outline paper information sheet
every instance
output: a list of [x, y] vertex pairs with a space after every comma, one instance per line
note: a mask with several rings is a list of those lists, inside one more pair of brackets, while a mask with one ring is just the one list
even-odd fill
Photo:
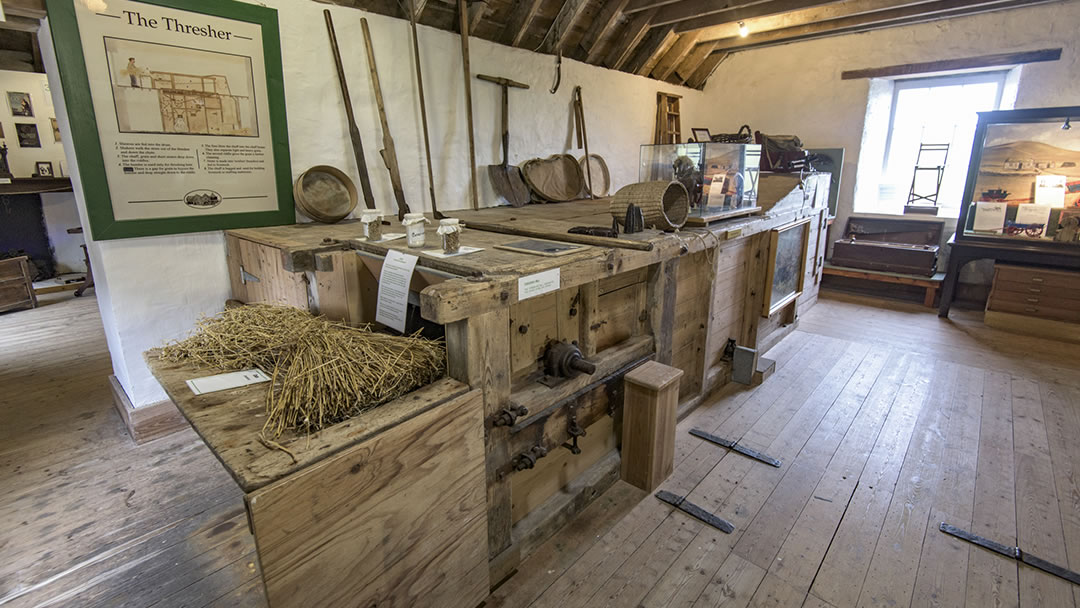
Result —
[[258, 369], [245, 370], [186, 380], [186, 383], [195, 395], [198, 395], [270, 381], [269, 377], [262, 371]]
[[558, 290], [560, 286], [560, 268], [556, 268], [549, 270], [518, 278], [518, 300], [520, 301], [554, 291]]
[[405, 332], [405, 325], [409, 291], [412, 275], [419, 257], [394, 250], [389, 250], [384, 261], [380, 275], [377, 300], [376, 321], [401, 332]]

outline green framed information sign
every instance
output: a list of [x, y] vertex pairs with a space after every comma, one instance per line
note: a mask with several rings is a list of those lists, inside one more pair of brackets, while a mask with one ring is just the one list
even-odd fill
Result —
[[106, 3], [77, 0], [45, 0], [92, 237], [99, 240], [294, 223], [294, 216], [278, 22], [276, 10], [230, 0], [110, 0]]

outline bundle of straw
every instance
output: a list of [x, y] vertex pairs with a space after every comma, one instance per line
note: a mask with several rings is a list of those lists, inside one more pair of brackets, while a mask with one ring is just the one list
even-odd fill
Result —
[[161, 359], [226, 370], [259, 368], [270, 373], [272, 379], [267, 396], [267, 417], [262, 434], [277, 438], [288, 428], [300, 433], [311, 433], [387, 402], [438, 379], [445, 373], [446, 355], [444, 343], [414, 336], [395, 336], [371, 331], [369, 327], [356, 328], [330, 321], [293, 307], [262, 304], [253, 304], [229, 309], [217, 316], [200, 319], [191, 337], [165, 346], [161, 351]]

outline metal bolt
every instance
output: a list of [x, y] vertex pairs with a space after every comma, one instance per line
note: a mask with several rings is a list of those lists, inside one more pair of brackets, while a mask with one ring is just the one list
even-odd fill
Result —
[[523, 324], [518, 327], [519, 334], [526, 334], [528, 331], [528, 325], [524, 324]]

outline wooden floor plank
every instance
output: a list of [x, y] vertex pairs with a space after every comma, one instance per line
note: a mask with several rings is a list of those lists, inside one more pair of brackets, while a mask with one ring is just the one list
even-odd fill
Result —
[[[999, 372], [985, 372], [973, 513], [971, 531], [977, 534], [1007, 545], [1016, 545], [1016, 521], [1013, 455], [1013, 439], [1010, 376]], [[972, 608], [991, 606], [1006, 608], [1019, 605], [1018, 572], [1014, 561], [984, 550], [972, 549], [969, 553], [969, 562], [966, 580], [965, 605]]]
[[975, 486], [983, 387], [983, 370], [964, 366], [960, 369], [955, 394], [956, 406], [948, 421], [940, 482], [924, 537], [917, 578], [911, 602], [913, 606], [964, 606], [966, 586], [956, 582], [966, 579], [970, 544], [949, 535], [941, 533], [938, 527], [942, 521], [966, 529], [971, 529]]
[[770, 425], [756, 425], [752, 440], [749, 432], [744, 441], [750, 446], [782, 460], [781, 468], [772, 468], [743, 457], [730, 457], [723, 460], [695, 492], [693, 496], [703, 496], [702, 502], [709, 508], [715, 507], [735, 524], [736, 529], [730, 536], [705, 527], [641, 602], [645, 606], [689, 605], [714, 578], [717, 566], [737, 544], [755, 516], [773, 493], [776, 486], [788, 473], [798, 453], [817, 429], [828, 432], [843, 416], [837, 416], [833, 407], [857, 370], [861, 369], [868, 350], [857, 348], [845, 352], [810, 395], [804, 399], [798, 411], [768, 445], [763, 445], [761, 431]]
[[854, 606], [858, 599], [892, 495], [912, 435], [923, 410], [934, 373], [933, 367], [928, 361], [919, 360], [910, 368], [898, 392], [895, 403], [861, 474], [857, 485], [811, 589], [819, 597], [838, 606]]
[[912, 363], [912, 357], [894, 352], [890, 356], [884, 373], [878, 378], [859, 412], [802, 509], [796, 521], [770, 566], [770, 570], [789, 583], [805, 591], [809, 590], [843, 517], [867, 460], [890, 413], [897, 396], [897, 392]]
[[938, 363], [928, 398], [908, 447], [867, 573], [859, 601], [859, 607], [910, 605], [922, 549], [932, 505], [937, 492], [948, 421], [953, 414], [958, 369], [954, 363]]
[[[753, 487], [759, 491], [750, 501], [764, 500], [768, 493], [754, 484], [769, 483], [774, 485], [780, 476], [769, 466], [705, 443], [722, 456], [719, 462], [687, 497], [707, 510], [717, 512], [737, 526], [734, 534], [718, 536], [715, 530], [675, 510], [654, 535], [653, 542], [646, 541], [622, 567], [597, 592], [593, 600], [610, 605], [635, 605], [648, 594], [643, 605], [670, 605], [673, 601], [662, 596], [683, 586], [694, 586], [682, 580], [684, 571], [700, 582], [693, 594], [683, 601], [691, 601], [709, 580], [699, 570], [675, 561], [681, 557], [683, 562], [701, 562], [705, 553], [686, 549], [691, 544], [716, 551], [714, 564], [724, 557], [742, 532], [742, 528], [761, 504], [751, 506], [736, 493]], [[805, 369], [810, 373], [791, 386], [770, 410], [755, 423], [739, 441], [746, 446], [774, 454], [783, 461], [787, 454], [793, 455], [809, 435], [866, 354], [866, 349], [855, 347], [838, 357], [828, 348]], [[711, 575], [715, 567], [705, 571]]]
[[[1011, 383], [1014, 446], [1017, 541], [1022, 550], [1056, 564], [1066, 564], [1067, 560], [1062, 523], [1058, 503], [1038, 382], [1014, 376]], [[1033, 605], [1037, 604], [1067, 608], [1075, 605], [1071, 583], [1031, 567], [1021, 566], [1019, 570], [1020, 599], [1022, 604]]]
[[[1067, 387], [1055, 382], [1042, 381], [1039, 386], [1058, 499], [1058, 504], [1061, 515], [1068, 562], [1067, 568], [1080, 572], [1080, 442], [1075, 441], [1080, 434], [1080, 390]], [[1074, 601], [1080, 605], [1080, 586], [1073, 588]]]

